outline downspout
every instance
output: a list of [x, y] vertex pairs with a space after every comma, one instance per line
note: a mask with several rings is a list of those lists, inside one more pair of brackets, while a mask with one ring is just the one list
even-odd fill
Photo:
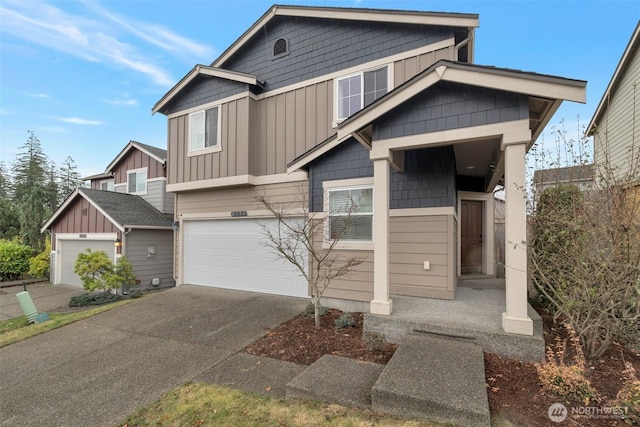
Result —
[[[127, 248], [126, 239], [127, 235], [133, 230], [130, 228], [125, 228], [125, 232], [122, 235], [122, 243], [120, 256], [125, 255], [126, 257], [126, 253]], [[124, 283], [121, 287], [121, 294], [123, 295], [127, 295], [128, 293], [128, 286], [126, 289]]]

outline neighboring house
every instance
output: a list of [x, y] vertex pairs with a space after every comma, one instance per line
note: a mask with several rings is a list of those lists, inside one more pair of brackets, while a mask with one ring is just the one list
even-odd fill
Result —
[[587, 128], [587, 135], [594, 137], [594, 163], [605, 165], [606, 169], [613, 171], [618, 179], [634, 181], [625, 184], [638, 184], [640, 179], [640, 21], [636, 27], [595, 112]]
[[92, 188], [79, 188], [68, 197], [42, 227], [42, 232], [49, 230], [51, 234], [51, 280], [53, 284], [61, 283], [82, 286], [80, 279], [74, 272], [74, 265], [78, 254], [88, 249], [105, 251], [114, 260], [125, 254], [132, 265], [134, 274], [140, 282], [138, 287], [144, 289], [174, 286], [173, 273], [173, 219], [174, 195], [166, 193], [166, 151], [161, 149], [137, 142], [131, 141], [108, 166], [105, 173], [88, 177]]
[[584, 165], [580, 165], [540, 170], [534, 171], [533, 184], [536, 196], [538, 199], [545, 189], [569, 184], [577, 186], [582, 191], [587, 191], [594, 188], [594, 168], [593, 164], [588, 164]]
[[[176, 193], [177, 249], [175, 276], [178, 284], [193, 284], [308, 297], [308, 284], [285, 262], [277, 262], [265, 247], [260, 225], [273, 223], [254, 197], [263, 195], [276, 202], [298, 203], [291, 215], [303, 215], [305, 207], [327, 217], [325, 244], [331, 237], [332, 225], [340, 222], [340, 215], [331, 208], [332, 200], [360, 199], [354, 231], [338, 245], [341, 250], [365, 259], [350, 276], [332, 282], [324, 297], [327, 304], [347, 306], [380, 314], [392, 313], [391, 294], [453, 299], [460, 274], [494, 276], [493, 188], [504, 180], [506, 190], [507, 300], [502, 322], [505, 331], [532, 335], [533, 325], [527, 314], [527, 276], [525, 203], [521, 189], [525, 184], [525, 154], [563, 100], [585, 102], [585, 81], [472, 64], [478, 15], [341, 8], [273, 6], [211, 65], [197, 65], [152, 108], [168, 117], [168, 191]], [[309, 203], [303, 207], [300, 189]]]

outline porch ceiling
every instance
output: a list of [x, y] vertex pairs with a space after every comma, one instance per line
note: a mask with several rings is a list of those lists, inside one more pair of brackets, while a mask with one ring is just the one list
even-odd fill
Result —
[[497, 139], [493, 139], [465, 142], [453, 145], [456, 164], [457, 174], [462, 176], [483, 177], [489, 177], [496, 165], [499, 158], [501, 140]]

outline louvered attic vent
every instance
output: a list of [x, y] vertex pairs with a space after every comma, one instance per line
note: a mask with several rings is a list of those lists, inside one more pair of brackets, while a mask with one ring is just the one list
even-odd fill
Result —
[[287, 40], [283, 38], [279, 38], [275, 43], [273, 49], [273, 56], [276, 57], [284, 54], [288, 52]]

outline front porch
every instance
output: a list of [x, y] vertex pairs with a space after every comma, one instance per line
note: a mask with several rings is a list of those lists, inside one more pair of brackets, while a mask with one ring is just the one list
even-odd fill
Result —
[[540, 361], [544, 359], [545, 351], [541, 319], [537, 312], [528, 304], [528, 316], [533, 322], [533, 336], [507, 333], [502, 326], [502, 314], [506, 309], [505, 279], [478, 279], [474, 280], [459, 280], [455, 299], [449, 300], [411, 297], [392, 295], [394, 310], [390, 315], [365, 314], [364, 332], [373, 332], [383, 334], [388, 341], [398, 343], [407, 336], [424, 334], [448, 337], [455, 339], [472, 341], [481, 346], [483, 350], [504, 357], [533, 361]]

